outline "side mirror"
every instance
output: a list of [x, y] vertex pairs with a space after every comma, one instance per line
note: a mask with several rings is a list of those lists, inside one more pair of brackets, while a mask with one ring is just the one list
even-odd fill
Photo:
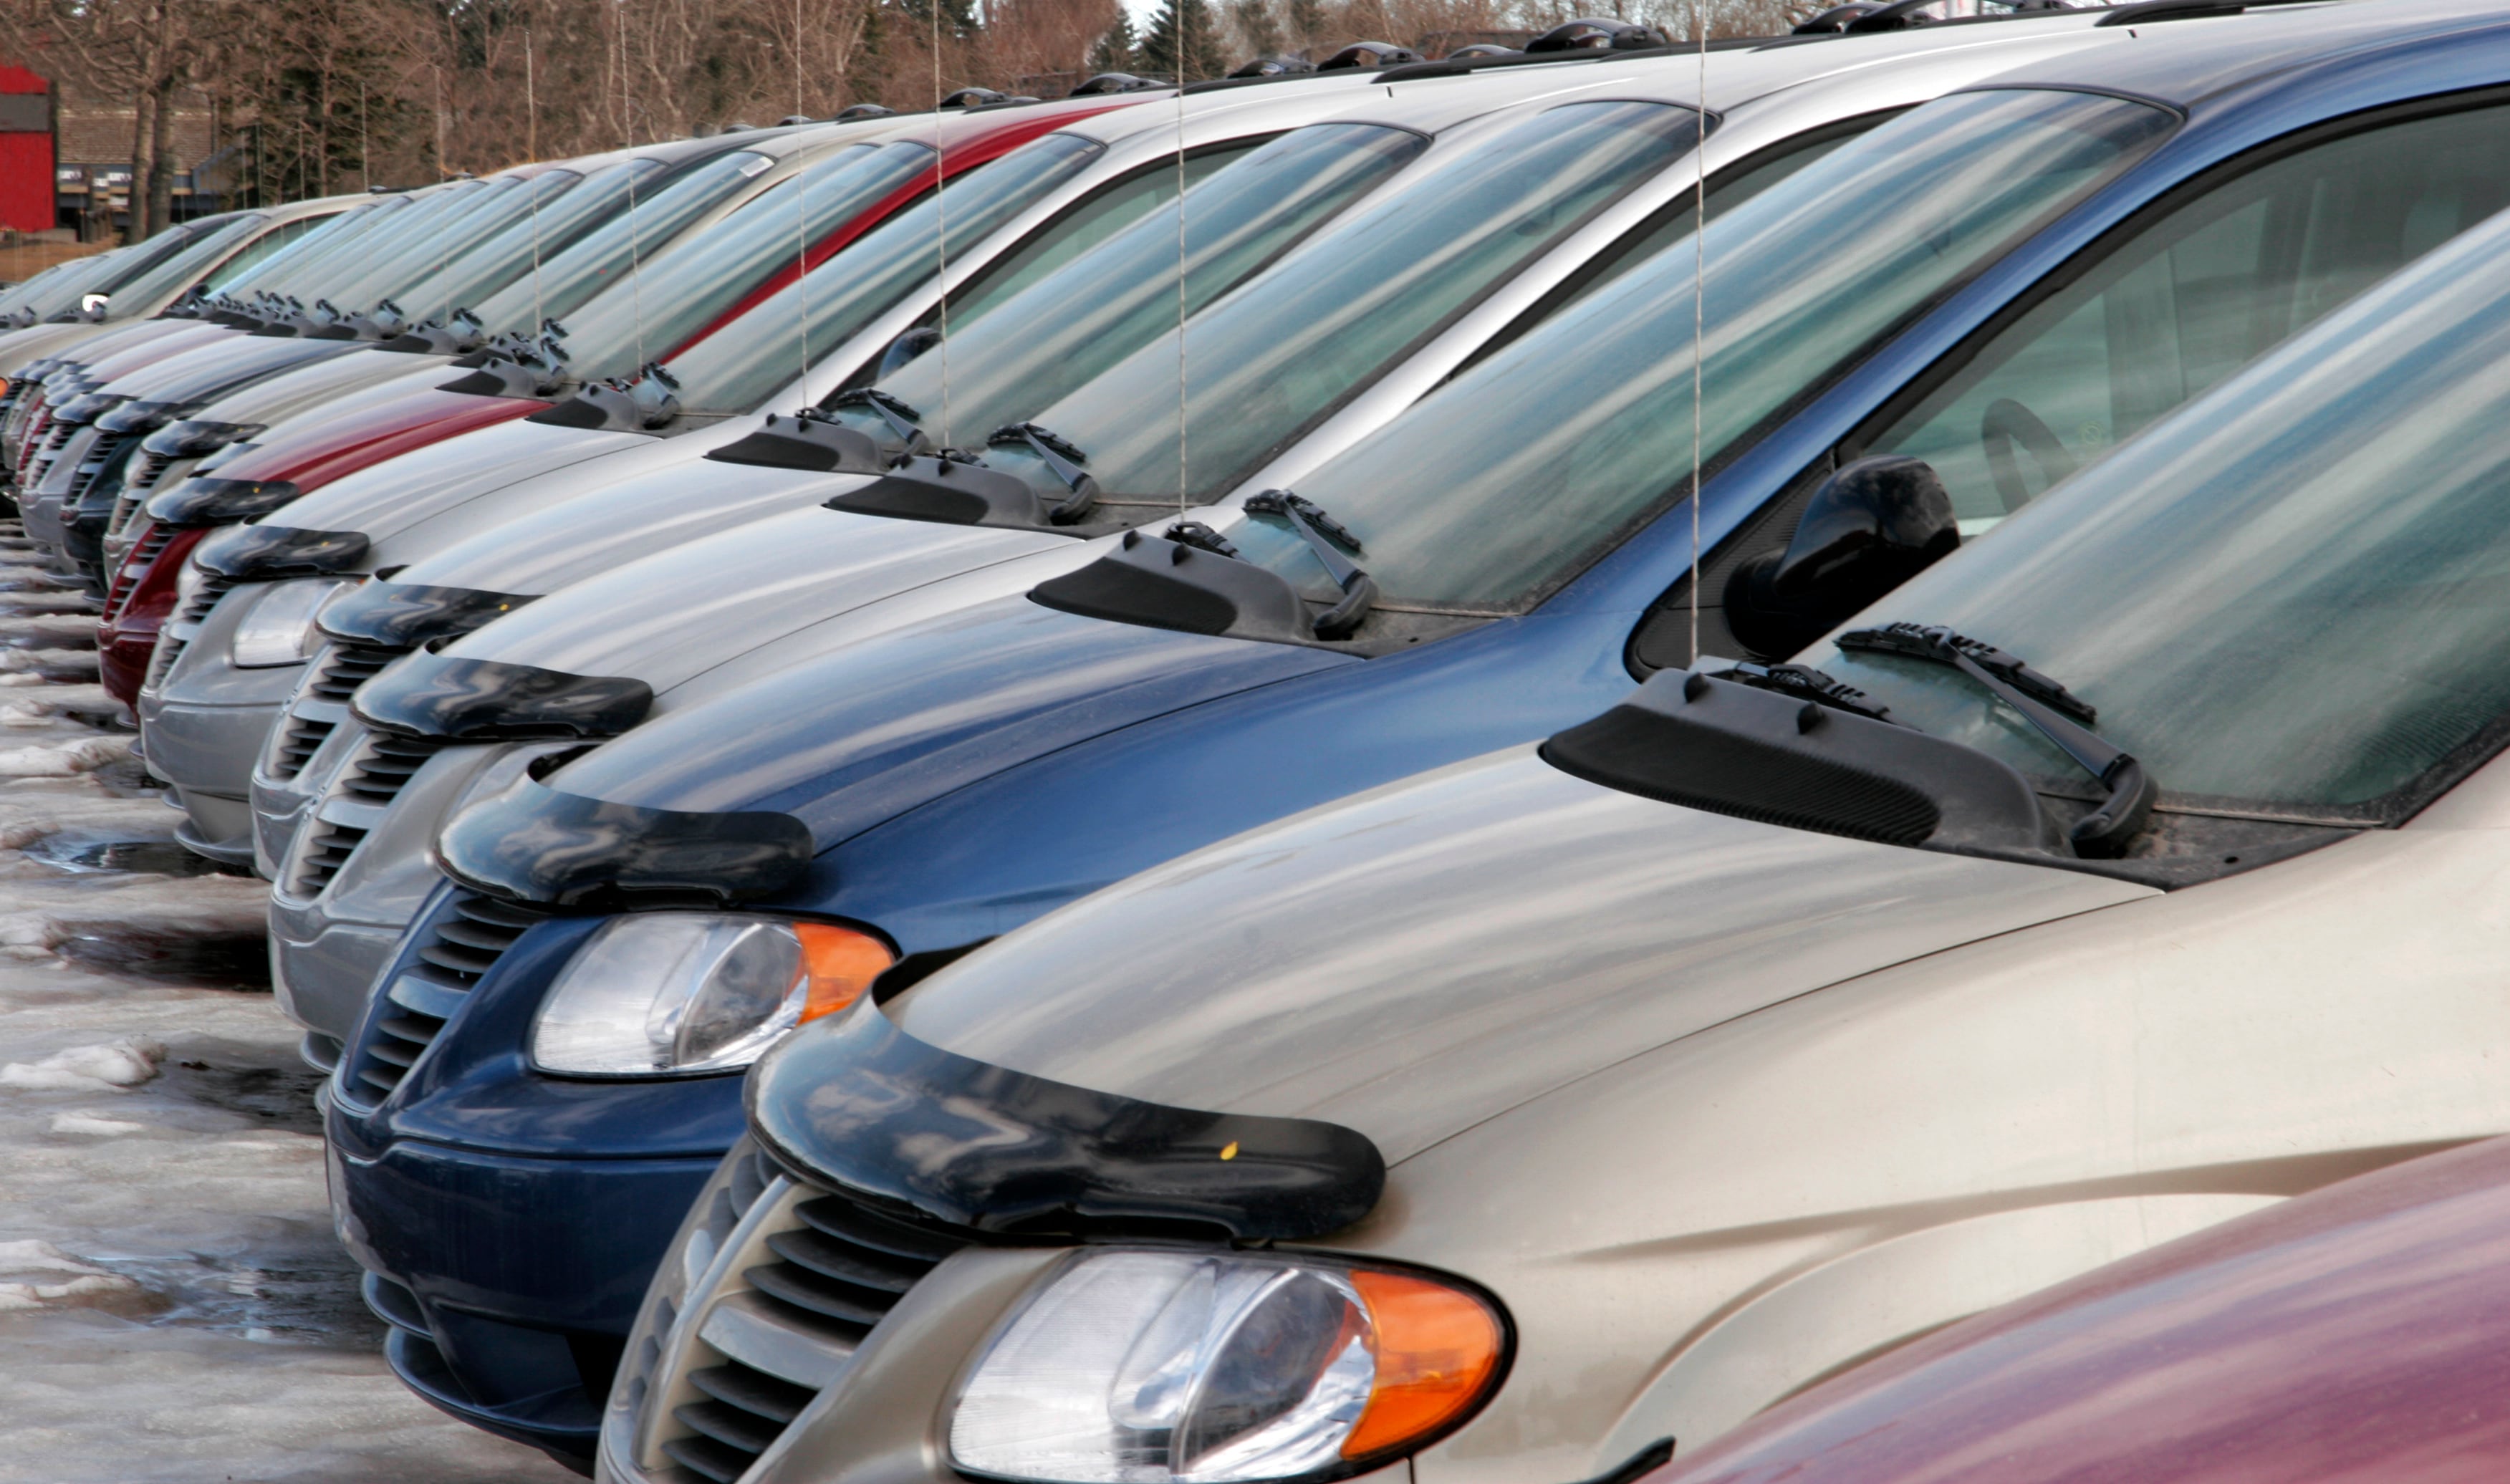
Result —
[[1940, 477], [1923, 460], [1883, 454], [1857, 460], [1838, 470], [1814, 491], [1785, 551], [1741, 564], [1728, 581], [1723, 599], [1729, 628], [1753, 654], [1773, 659], [1792, 655], [1957, 548], [1960, 542], [1954, 508]]
[[896, 371], [933, 348], [942, 338], [941, 332], [936, 326], [922, 326], [905, 331], [893, 340], [884, 353], [874, 377], [875, 382], [884, 381]]

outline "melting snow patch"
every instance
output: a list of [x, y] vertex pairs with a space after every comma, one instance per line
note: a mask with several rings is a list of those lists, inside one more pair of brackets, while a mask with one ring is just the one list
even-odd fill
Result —
[[73, 1134], [110, 1137], [142, 1131], [147, 1125], [130, 1121], [113, 1119], [91, 1114], [70, 1112], [56, 1115], [50, 1125], [51, 1131], [57, 1134]]
[[61, 745], [39, 745], [0, 750], [0, 776], [20, 778], [66, 777], [91, 771], [131, 755], [131, 740], [114, 737], [92, 737]]
[[12, 1062], [0, 1067], [0, 1086], [38, 1090], [97, 1091], [134, 1086], [154, 1077], [167, 1051], [161, 1044], [144, 1038], [126, 1038], [115, 1042], [65, 1048], [34, 1063]]
[[19, 1275], [18, 1280], [0, 1280], [0, 1311], [24, 1310], [64, 1303], [92, 1303], [109, 1297], [135, 1295], [140, 1286], [133, 1280], [79, 1261], [45, 1241], [30, 1239], [0, 1242], [0, 1274]]

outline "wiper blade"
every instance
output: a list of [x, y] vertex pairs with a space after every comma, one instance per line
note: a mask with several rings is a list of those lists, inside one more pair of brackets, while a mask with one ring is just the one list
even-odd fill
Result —
[[1764, 665], [1754, 662], [1736, 662], [1731, 668], [1710, 673], [1716, 678], [1804, 699], [1811, 704], [1880, 721], [1891, 722], [1888, 706], [1871, 702], [1866, 693], [1813, 667], [1788, 664]]
[[1086, 463], [1087, 455], [1077, 445], [1035, 423], [1025, 422], [999, 427], [985, 439], [988, 447], [1009, 444], [1022, 445], [1029, 449], [1069, 491], [1065, 499], [1047, 511], [1048, 520], [1057, 525], [1078, 523], [1095, 503], [1100, 491], [1096, 480], [1079, 466]]
[[2144, 826], [2159, 790], [2138, 760], [2087, 729], [2097, 712], [2051, 678], [2031, 669], [2025, 662], [1986, 642], [1969, 638], [1941, 626], [1896, 623], [1882, 628], [1846, 631], [1834, 640], [1842, 649], [1889, 654], [1958, 668], [2008, 704], [2108, 790], [2108, 799], [2070, 829], [2069, 835], [2078, 855], [2094, 857], [2115, 857]]
[[856, 405], [868, 408], [888, 427], [903, 449], [895, 458], [898, 463], [932, 449], [931, 441], [920, 425], [922, 413], [893, 394], [872, 388], [858, 388], [844, 392], [829, 400], [822, 408], [806, 409], [800, 416], [825, 415], [845, 406]]
[[1249, 514], [1272, 515], [1285, 519], [1299, 535], [1343, 592], [1343, 598], [1313, 622], [1318, 638], [1343, 638], [1359, 627], [1379, 593], [1370, 575], [1345, 558], [1334, 543], [1364, 555], [1360, 540], [1317, 505], [1285, 489], [1273, 489], [1249, 497], [1242, 507]]

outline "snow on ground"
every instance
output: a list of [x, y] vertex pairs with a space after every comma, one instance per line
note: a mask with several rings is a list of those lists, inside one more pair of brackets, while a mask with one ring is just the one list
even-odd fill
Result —
[[95, 683], [92, 604], [42, 575], [10, 526], [0, 526], [0, 1482], [17, 1484], [143, 1484], [207, 1481], [558, 1481], [574, 1476], [540, 1455], [469, 1428], [415, 1399], [392, 1378], [379, 1353], [381, 1329], [356, 1298], [357, 1270], [330, 1235], [312, 1074], [293, 1055], [298, 1033], [278, 1011], [261, 979], [263, 888], [255, 881], [209, 873], [171, 841], [178, 816], [146, 787], [115, 707]]

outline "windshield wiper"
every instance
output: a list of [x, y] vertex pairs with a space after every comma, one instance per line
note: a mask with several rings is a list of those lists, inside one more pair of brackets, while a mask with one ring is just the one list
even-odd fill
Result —
[[[1713, 677], [1803, 699], [1817, 705], [1890, 723], [1889, 707], [1872, 702], [1866, 693], [1813, 667], [1788, 664], [1762, 664], [1755, 662], [1735, 662], [1730, 669], [1710, 672]], [[1696, 699], [1686, 685], [1686, 696]], [[1705, 686], [1704, 678], [1695, 683]]]
[[828, 416], [838, 409], [852, 405], [867, 407], [889, 428], [902, 449], [894, 459], [898, 463], [932, 449], [931, 441], [920, 426], [921, 412], [893, 394], [873, 388], [858, 388], [844, 392], [827, 400], [821, 408], [807, 409], [800, 416]]
[[2109, 798], [2068, 831], [2077, 854], [2090, 858], [2119, 856], [2146, 822], [2159, 788], [2136, 759], [2087, 729], [2097, 712], [2056, 681], [2030, 668], [2024, 661], [1983, 641], [1968, 638], [1944, 627], [1903, 623], [1841, 633], [1835, 641], [1841, 649], [1889, 654], [1958, 668], [2009, 705], [2108, 790]]
[[1307, 545], [1344, 594], [1341, 600], [1313, 621], [1313, 630], [1318, 638], [1334, 639], [1346, 637], [1362, 623], [1379, 592], [1370, 575], [1345, 558], [1334, 543], [1364, 555], [1360, 540], [1317, 505], [1285, 489], [1273, 489], [1249, 497], [1242, 507], [1247, 514], [1279, 516], [1287, 521]]

